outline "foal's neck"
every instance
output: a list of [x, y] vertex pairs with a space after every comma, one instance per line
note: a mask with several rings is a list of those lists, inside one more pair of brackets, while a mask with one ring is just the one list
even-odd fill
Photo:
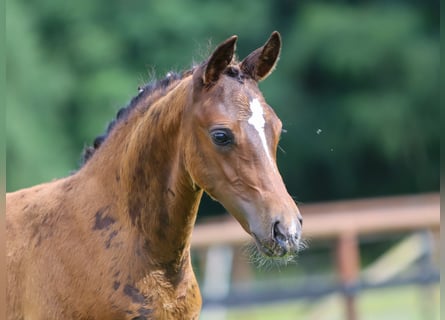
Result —
[[[141, 114], [140, 110], [144, 110], [144, 106], [136, 106], [125, 122], [120, 123], [97, 152], [96, 171], [100, 172], [116, 189], [116, 205], [120, 219], [136, 232], [150, 263], [159, 267], [168, 266], [168, 273], [179, 269], [187, 262], [191, 236], [202, 191], [195, 188], [193, 182], [185, 168], [182, 150], [181, 135], [187, 134], [181, 131], [183, 111], [190, 102], [190, 79], [184, 79], [164, 96], [160, 98]], [[89, 162], [95, 162], [93, 157]]]

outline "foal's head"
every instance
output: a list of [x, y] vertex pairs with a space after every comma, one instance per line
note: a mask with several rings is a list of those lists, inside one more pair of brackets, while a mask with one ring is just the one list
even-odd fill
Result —
[[280, 35], [275, 31], [264, 46], [254, 51], [239, 63], [233, 61], [236, 37], [229, 38], [216, 49], [208, 60], [196, 69], [193, 74], [193, 103], [186, 113], [185, 130], [187, 134], [185, 146], [186, 166], [195, 184], [202, 188], [213, 198], [219, 201], [239, 222], [246, 231], [255, 239], [258, 249], [265, 255], [271, 257], [291, 256], [296, 253], [300, 239], [302, 224], [302, 219], [296, 204], [288, 193], [276, 165], [276, 151], [282, 128], [282, 123], [273, 110], [265, 101], [258, 87], [258, 82], [266, 78], [274, 68], [279, 56], [281, 45]]

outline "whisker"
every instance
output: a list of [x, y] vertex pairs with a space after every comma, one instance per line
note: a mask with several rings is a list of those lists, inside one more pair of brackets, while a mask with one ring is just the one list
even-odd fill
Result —
[[284, 154], [286, 154], [286, 151], [279, 145], [278, 144], [278, 149]]
[[305, 250], [309, 247], [310, 241], [310, 239], [304, 238], [306, 239], [301, 239], [298, 245], [298, 252], [304, 251]]
[[308, 244], [307, 240], [302, 240], [299, 244], [297, 252], [293, 252], [286, 255], [282, 257], [270, 257], [263, 254], [257, 247], [255, 243], [251, 242], [245, 245], [243, 252], [246, 254], [249, 260], [249, 263], [253, 264], [256, 268], [262, 271], [269, 271], [276, 270], [281, 271], [281, 268], [286, 267], [291, 264], [296, 264], [297, 262], [298, 252], [307, 248]]

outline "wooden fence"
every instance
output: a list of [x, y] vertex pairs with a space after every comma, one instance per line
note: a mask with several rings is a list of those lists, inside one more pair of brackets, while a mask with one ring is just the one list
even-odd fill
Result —
[[[332, 239], [336, 243], [335, 247], [336, 267], [338, 278], [342, 286], [347, 287], [353, 286], [359, 281], [360, 267], [360, 255], [358, 241], [359, 236], [392, 233], [401, 233], [424, 229], [436, 231], [440, 230], [440, 204], [439, 193], [419, 195], [333, 202], [320, 204], [300, 204], [299, 206], [304, 218], [304, 226], [303, 231], [304, 237], [312, 240], [323, 239]], [[192, 249], [202, 251], [213, 247], [222, 245], [236, 247], [246, 243], [251, 238], [232, 217], [198, 224], [195, 228], [192, 239]], [[357, 320], [357, 314], [354, 294], [345, 294], [345, 311], [348, 320]]]

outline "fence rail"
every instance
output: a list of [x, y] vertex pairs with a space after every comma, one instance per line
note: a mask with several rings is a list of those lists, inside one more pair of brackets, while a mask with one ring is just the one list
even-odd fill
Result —
[[[345, 234], [355, 234], [359, 235], [385, 233], [397, 231], [401, 232], [422, 229], [437, 229], [440, 225], [440, 201], [438, 193], [420, 195], [358, 200], [342, 201], [319, 204], [300, 204], [299, 206], [304, 218], [303, 236], [307, 238], [315, 239], [336, 238]], [[223, 219], [210, 220], [197, 225], [193, 233], [192, 242], [192, 248], [203, 248], [219, 244], [232, 245], [238, 245], [250, 240], [250, 237], [232, 217], [228, 216]]]
[[[347, 288], [357, 288], [361, 285], [359, 280], [360, 268], [360, 252], [358, 237], [365, 235], [370, 235], [409, 232], [419, 230], [431, 230], [435, 232], [440, 229], [440, 197], [438, 193], [417, 195], [344, 201], [316, 204], [300, 204], [299, 206], [304, 218], [303, 237], [311, 240], [326, 239], [331, 239], [335, 241], [335, 261], [339, 282], [339, 286], [344, 294], [346, 319], [353, 320], [358, 318], [356, 308], [355, 295]], [[192, 238], [192, 250], [205, 251], [220, 246], [236, 247], [250, 241], [250, 237], [232, 217], [227, 217], [201, 223], [196, 226]], [[221, 302], [225, 301], [222, 297]]]

